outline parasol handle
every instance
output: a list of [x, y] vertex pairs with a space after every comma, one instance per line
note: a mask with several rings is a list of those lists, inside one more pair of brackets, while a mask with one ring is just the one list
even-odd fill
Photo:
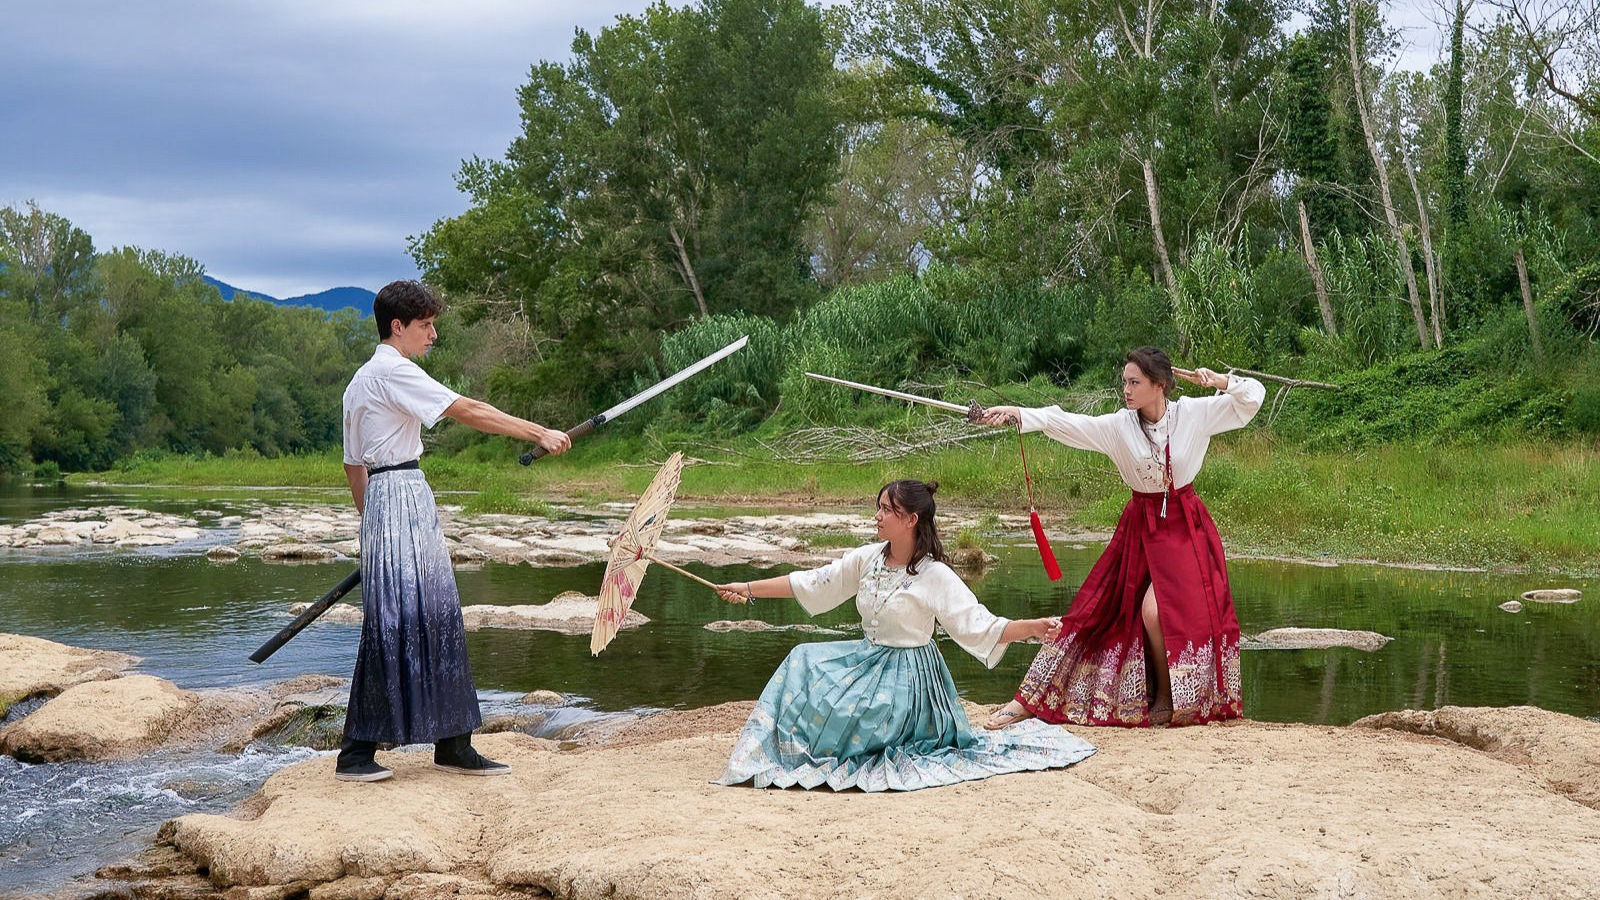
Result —
[[652, 554], [644, 553], [643, 557], [650, 560], [689, 578], [716, 591], [717, 586], [709, 581], [694, 574], [684, 569], [660, 559]]
[[[601, 416], [596, 416], [587, 420], [566, 432], [569, 438], [574, 441], [591, 433], [606, 420]], [[529, 465], [534, 461], [549, 454], [543, 446], [535, 445], [531, 450], [523, 453], [519, 458], [519, 462], [525, 466]]]

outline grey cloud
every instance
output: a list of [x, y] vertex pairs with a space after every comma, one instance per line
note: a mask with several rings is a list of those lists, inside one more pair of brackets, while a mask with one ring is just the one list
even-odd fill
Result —
[[[0, 205], [34, 198], [94, 234], [100, 247], [128, 244], [190, 255], [223, 280], [273, 293], [299, 293], [349, 283], [371, 287], [413, 273], [404, 240], [465, 206], [451, 179], [464, 156], [499, 156], [519, 126], [514, 94], [538, 59], [566, 60], [574, 27], [597, 30], [620, 13], [639, 13], [644, 0], [588, 2], [238, 2], [68, 2], [7, 10], [8, 53], [0, 64]], [[273, 279], [276, 289], [247, 279]]]

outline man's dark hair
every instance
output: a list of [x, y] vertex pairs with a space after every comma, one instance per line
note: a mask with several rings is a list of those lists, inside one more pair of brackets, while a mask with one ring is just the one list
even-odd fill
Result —
[[398, 280], [385, 285], [375, 296], [373, 309], [380, 340], [387, 340], [391, 335], [393, 322], [398, 319], [402, 325], [408, 325], [415, 320], [439, 315], [443, 308], [441, 300], [433, 291], [421, 282], [413, 280]]

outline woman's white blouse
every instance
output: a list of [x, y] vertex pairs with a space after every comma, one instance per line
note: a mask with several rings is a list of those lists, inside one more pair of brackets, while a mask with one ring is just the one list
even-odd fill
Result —
[[440, 383], [389, 344], [379, 344], [371, 358], [355, 373], [343, 396], [344, 462], [349, 465], [363, 465], [370, 468], [392, 465], [419, 458], [422, 454], [421, 429], [435, 425], [446, 409], [461, 396]]
[[1245, 426], [1256, 415], [1266, 395], [1260, 381], [1233, 374], [1226, 389], [1207, 397], [1185, 397], [1169, 403], [1165, 415], [1156, 423], [1143, 423], [1136, 410], [1126, 409], [1105, 415], [1093, 416], [1065, 412], [1058, 406], [1020, 410], [1022, 432], [1042, 432], [1067, 446], [1104, 453], [1112, 460], [1123, 480], [1134, 491], [1159, 492], [1164, 489], [1165, 450], [1170, 440], [1174, 489], [1190, 484], [1200, 472], [1212, 435]]
[[958, 645], [993, 669], [1008, 647], [999, 640], [1009, 620], [988, 611], [950, 566], [928, 559], [919, 562], [915, 576], [907, 573], [904, 567], [890, 568], [884, 564], [885, 541], [854, 549], [838, 560], [820, 568], [789, 574], [791, 590], [803, 608], [812, 616], [829, 611], [854, 595], [866, 637], [875, 644], [898, 648], [920, 647], [931, 641], [936, 621]]

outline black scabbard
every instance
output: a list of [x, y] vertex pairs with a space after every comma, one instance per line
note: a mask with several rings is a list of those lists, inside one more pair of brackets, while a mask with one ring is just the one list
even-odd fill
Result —
[[361, 580], [361, 571], [359, 567], [337, 585], [312, 604], [291, 622], [248, 657], [255, 663], [262, 663], [359, 584]]

